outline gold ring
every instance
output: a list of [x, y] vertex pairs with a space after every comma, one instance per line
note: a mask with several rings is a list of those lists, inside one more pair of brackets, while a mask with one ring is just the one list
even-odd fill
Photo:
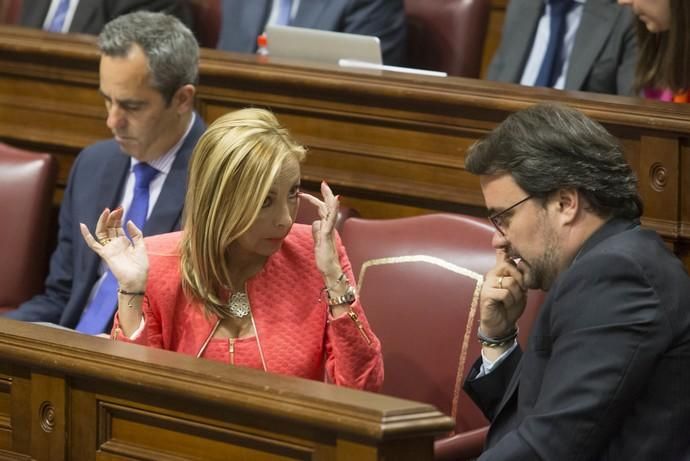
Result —
[[97, 242], [101, 244], [101, 246], [104, 246], [110, 243], [113, 240], [110, 238], [104, 238], [106, 239], [98, 240], [99, 241]]
[[504, 278], [504, 276], [499, 276], [498, 279], [498, 287], [499, 289], [503, 289], [502, 283]]

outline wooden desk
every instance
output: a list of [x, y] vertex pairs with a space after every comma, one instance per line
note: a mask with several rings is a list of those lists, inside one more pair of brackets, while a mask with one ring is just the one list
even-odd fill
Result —
[[[559, 101], [574, 106], [605, 125], [624, 145], [628, 158], [640, 180], [640, 190], [646, 206], [644, 223], [660, 232], [690, 265], [690, 202], [682, 192], [690, 187], [690, 168], [688, 138], [690, 131], [690, 107], [628, 98], [533, 88], [468, 79], [419, 77], [406, 75], [347, 72], [332, 68], [308, 68], [286, 63], [265, 63], [253, 56], [235, 55], [214, 50], [203, 50], [197, 108], [208, 122], [230, 110], [250, 105], [269, 107], [311, 152], [302, 171], [306, 185], [314, 188], [324, 177], [346, 198], [345, 204], [357, 207], [364, 217], [392, 217], [442, 210], [484, 214], [478, 179], [463, 170], [464, 154], [468, 146], [496, 126], [510, 113], [543, 101]], [[5, 26], [0, 28], [0, 139], [16, 145], [54, 151], [60, 159], [63, 186], [73, 157], [81, 147], [109, 135], [104, 123], [103, 104], [98, 94], [98, 55], [91, 37], [68, 36]]]
[[237, 368], [206, 360], [51, 328], [0, 318], [0, 455], [0, 459], [51, 461], [114, 460], [128, 459], [149, 460], [315, 460], [433, 460], [433, 438], [454, 428], [453, 420], [428, 405], [296, 378], [274, 375], [256, 370]]

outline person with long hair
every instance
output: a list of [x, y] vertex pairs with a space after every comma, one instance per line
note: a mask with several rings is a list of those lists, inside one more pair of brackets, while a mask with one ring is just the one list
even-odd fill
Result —
[[638, 18], [637, 27], [638, 47], [639, 51], [634, 84], [636, 90], [648, 98], [676, 102], [688, 102], [688, 90], [690, 86], [690, 3], [686, 0], [618, 0], [619, 4], [630, 6]]
[[[126, 222], [128, 237], [122, 227], [122, 210], [104, 210], [92, 235], [85, 225], [80, 225], [85, 241], [107, 264], [119, 283], [119, 302], [112, 332], [113, 338], [276, 373], [314, 379], [360, 389], [377, 390], [383, 381], [383, 369], [380, 343], [369, 326], [352, 283], [353, 276], [350, 264], [334, 227], [339, 204], [326, 182], [321, 185], [322, 200], [300, 192], [300, 164], [305, 156], [304, 148], [296, 143], [268, 110], [244, 109], [221, 116], [204, 132], [191, 157], [182, 231], [145, 239], [132, 222]], [[320, 219], [309, 226], [294, 223], [300, 198], [317, 207]]]

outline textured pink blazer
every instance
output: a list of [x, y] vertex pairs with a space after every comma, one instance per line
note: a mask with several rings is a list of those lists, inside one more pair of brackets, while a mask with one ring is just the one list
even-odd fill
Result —
[[[319, 380], [359, 389], [378, 390], [383, 382], [383, 367], [380, 342], [371, 330], [358, 299], [351, 306], [356, 316], [345, 315], [335, 319], [329, 319], [325, 296], [321, 294], [323, 280], [316, 267], [310, 226], [295, 224], [279, 250], [269, 258], [263, 269], [248, 281], [246, 287], [256, 327], [257, 336], [235, 339], [210, 339], [219, 320], [215, 315], [207, 314], [200, 304], [187, 298], [182, 290], [179, 251], [182, 232], [163, 234], [145, 239], [150, 267], [143, 308], [145, 322], [144, 331], [133, 339], [127, 338], [119, 328], [119, 320], [116, 314], [112, 335], [115, 339], [202, 357], [234, 365], [263, 369], [258, 343], [268, 372]], [[349, 280], [354, 283], [351, 267], [339, 238], [336, 243], [342, 267]]]

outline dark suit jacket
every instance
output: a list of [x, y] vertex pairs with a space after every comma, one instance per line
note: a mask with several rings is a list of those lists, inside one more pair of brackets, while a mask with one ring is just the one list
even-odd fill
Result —
[[[404, 65], [406, 32], [406, 20], [402, 0], [300, 0], [299, 8], [293, 21], [292, 26], [357, 34], [377, 36], [380, 40], [384, 63], [391, 65]], [[218, 47], [225, 50], [246, 53], [256, 52], [256, 38], [263, 32], [272, 8], [272, 0], [222, 0], [222, 25]]]
[[475, 380], [480, 362], [475, 363], [464, 388], [492, 422], [485, 451], [479, 460], [690, 460], [690, 285], [690, 280], [681, 263], [665, 246], [655, 232], [642, 229], [630, 221], [612, 220], [590, 237], [570, 267], [559, 276], [551, 289], [537, 318], [524, 353], [517, 349], [491, 373]]
[[[630, 8], [617, 5], [616, 0], [587, 0], [583, 7], [581, 21], [576, 34], [565, 81], [565, 90], [578, 90], [611, 94], [631, 94], [637, 55], [633, 13]], [[536, 29], [544, 7], [544, 0], [511, 0], [508, 6], [500, 45], [489, 67], [488, 79], [506, 82], [519, 83], [528, 58], [531, 51]]]
[[[99, 34], [105, 24], [118, 16], [139, 10], [159, 11], [175, 15], [192, 30], [193, 25], [192, 14], [186, 1], [176, 0], [80, 0], [68, 32], [76, 33]], [[20, 24], [29, 27], [42, 28], [50, 5], [50, 0], [31, 0], [23, 2], [20, 19]]]
[[[130, 157], [122, 153], [118, 144], [113, 140], [99, 142], [83, 150], [75, 160], [60, 208], [58, 242], [57, 247], [51, 258], [49, 274], [46, 280], [44, 293], [36, 296], [9, 313], [8, 317], [20, 320], [58, 323], [64, 327], [74, 328], [78, 322], [94, 284], [98, 278], [99, 257], [85, 244], [79, 228], [79, 223], [85, 223], [93, 233], [99, 214], [107, 207], [112, 208], [118, 205], [130, 164]], [[144, 236], [169, 232], [180, 229], [182, 208], [186, 189], [187, 165], [193, 149], [206, 127], [198, 113], [195, 122], [177, 155], [158, 199], [143, 229]]]

